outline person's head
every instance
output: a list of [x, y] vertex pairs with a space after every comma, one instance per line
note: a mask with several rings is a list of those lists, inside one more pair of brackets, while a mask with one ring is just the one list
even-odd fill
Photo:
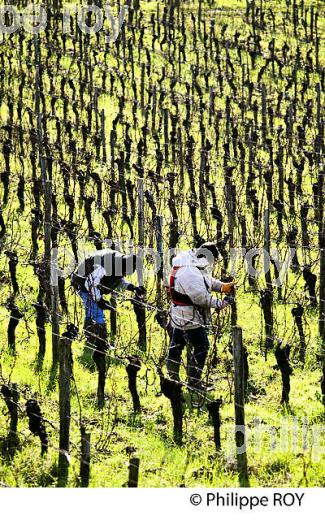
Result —
[[137, 256], [134, 254], [131, 254], [127, 255], [123, 255], [122, 260], [122, 274], [123, 276], [132, 274], [135, 272], [137, 264]]
[[208, 267], [213, 268], [214, 264], [219, 258], [219, 251], [215, 243], [211, 242], [205, 242], [196, 250], [195, 255], [199, 260], [200, 265], [203, 269]]

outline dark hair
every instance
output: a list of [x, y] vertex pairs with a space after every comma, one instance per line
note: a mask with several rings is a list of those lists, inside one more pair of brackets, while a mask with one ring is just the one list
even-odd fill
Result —
[[123, 275], [128, 275], [132, 274], [136, 270], [137, 260], [137, 256], [134, 254], [130, 254], [128, 255], [123, 255], [122, 260], [122, 271]]
[[205, 242], [197, 249], [196, 254], [197, 258], [207, 257], [206, 256], [206, 251], [208, 251], [212, 254], [215, 259], [219, 259], [219, 251], [215, 243], [211, 242]]

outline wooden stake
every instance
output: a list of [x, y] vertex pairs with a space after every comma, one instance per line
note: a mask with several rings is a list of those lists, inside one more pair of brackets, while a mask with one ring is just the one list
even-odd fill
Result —
[[[324, 170], [320, 169], [318, 176], [319, 204], [319, 209], [318, 213], [319, 219], [319, 239], [320, 259], [320, 263], [319, 265], [320, 269], [319, 302], [319, 334], [323, 344], [325, 347], [325, 231], [324, 192], [324, 178], [325, 174]], [[325, 353], [324, 355], [324, 367], [325, 365]]]
[[70, 396], [71, 370], [71, 340], [63, 336], [60, 341], [59, 358], [59, 397], [60, 419], [59, 461], [58, 462], [58, 487], [65, 487], [68, 479], [69, 463], [70, 437], [70, 417], [71, 413]]
[[42, 301], [38, 301], [37, 303], [33, 305], [36, 309], [36, 325], [38, 338], [39, 342], [38, 361], [39, 366], [41, 366], [43, 362], [45, 356], [46, 348], [46, 336], [45, 327], [47, 316], [46, 307]]
[[162, 287], [161, 282], [162, 284], [164, 270], [163, 263], [163, 241], [162, 236], [163, 217], [157, 215], [155, 223], [156, 223], [156, 239], [157, 253], [159, 256], [160, 263], [159, 268], [157, 272], [157, 306], [160, 310], [162, 307]]
[[52, 324], [52, 360], [53, 366], [56, 366], [59, 360], [59, 344], [60, 332], [59, 297], [58, 285], [57, 284], [51, 287], [51, 306], [52, 310], [51, 314]]
[[18, 420], [18, 407], [19, 397], [18, 386], [15, 382], [12, 385], [12, 391], [11, 395], [12, 401], [12, 405], [10, 425], [10, 430], [8, 436], [8, 446], [9, 452], [13, 452], [17, 446], [18, 442], [17, 430]]
[[91, 449], [90, 440], [90, 434], [86, 432], [85, 426], [81, 426], [81, 447], [80, 470], [80, 483], [81, 487], [88, 487], [89, 483], [90, 471], [90, 447]]
[[137, 183], [138, 205], [138, 238], [139, 246], [142, 247], [144, 246], [144, 182], [143, 178], [138, 178]]
[[152, 99], [152, 131], [154, 134], [156, 127], [156, 116], [157, 98], [157, 88], [155, 84], [153, 88]]
[[169, 115], [168, 110], [167, 108], [163, 110], [164, 120], [164, 137], [165, 157], [165, 161], [168, 162], [169, 153], [168, 155], [169, 141], [168, 127]]
[[44, 202], [45, 206], [44, 217], [44, 256], [46, 303], [51, 310], [52, 326], [52, 353], [53, 367], [58, 363], [58, 340], [59, 336], [58, 291], [58, 287], [51, 286], [51, 238], [52, 216], [52, 181], [48, 179], [46, 159], [43, 148], [43, 120], [44, 114], [41, 113], [40, 104], [40, 56], [38, 35], [34, 34], [34, 39], [36, 70], [36, 84], [35, 109], [37, 116], [37, 120], [39, 156], [40, 165], [44, 190]]
[[101, 128], [102, 142], [103, 158], [103, 162], [106, 163], [107, 161], [106, 141], [105, 124], [105, 111], [106, 110], [102, 109], [101, 114]]
[[262, 112], [262, 138], [264, 143], [265, 143], [267, 136], [267, 108], [266, 89], [265, 84], [262, 84], [261, 89]]
[[217, 451], [221, 450], [220, 431], [221, 422], [220, 419], [220, 407], [222, 403], [221, 399], [217, 399], [213, 401], [212, 401], [207, 404], [208, 411], [212, 421], [214, 429], [214, 439], [216, 450]]
[[135, 457], [130, 459], [129, 468], [129, 469], [128, 487], [138, 487], [139, 467], [140, 463], [140, 459]]
[[272, 290], [272, 285], [270, 265], [270, 239], [269, 216], [269, 209], [267, 208], [264, 213], [264, 264], [265, 278], [268, 290]]
[[245, 412], [244, 407], [245, 403], [244, 388], [244, 375], [243, 368], [244, 364], [243, 356], [242, 333], [242, 328], [235, 326], [237, 327], [233, 327], [233, 349], [234, 371], [235, 415], [236, 432], [235, 436], [237, 452], [237, 464], [239, 475], [239, 482], [241, 487], [249, 487], [249, 481], [247, 463], [246, 443], [245, 422]]
[[[138, 178], [137, 183], [138, 207], [138, 243], [140, 254], [142, 254], [144, 245], [144, 182], [143, 178]], [[141, 264], [141, 268], [137, 267], [138, 285], [143, 287], [143, 268]]]

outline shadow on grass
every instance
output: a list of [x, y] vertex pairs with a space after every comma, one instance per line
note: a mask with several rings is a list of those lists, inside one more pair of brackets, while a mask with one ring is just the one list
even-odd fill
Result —
[[53, 463], [51, 467], [46, 471], [42, 472], [39, 476], [37, 480], [37, 483], [38, 487], [52, 487], [56, 484], [58, 476], [58, 472], [57, 463]]
[[92, 351], [89, 347], [85, 346], [83, 352], [81, 356], [79, 356], [78, 361], [86, 368], [92, 372], [96, 372], [96, 366], [93, 360], [92, 355]]
[[49, 393], [53, 391], [55, 387], [57, 379], [58, 373], [58, 364], [52, 364], [50, 374], [48, 383], [47, 388], [47, 392]]
[[285, 414], [283, 415], [295, 415], [294, 409], [292, 407], [289, 403], [290, 402], [285, 402], [281, 403], [283, 413]]
[[128, 415], [127, 422], [128, 427], [133, 428], [137, 428], [142, 427], [145, 425], [141, 416], [141, 412], [140, 411], [138, 412], [132, 412]]
[[39, 352], [34, 361], [32, 361], [31, 366], [34, 371], [38, 374], [42, 372], [44, 363], [44, 355], [40, 353]]

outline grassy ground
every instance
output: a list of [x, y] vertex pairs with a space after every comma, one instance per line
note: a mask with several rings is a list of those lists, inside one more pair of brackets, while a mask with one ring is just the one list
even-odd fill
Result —
[[[204, 404], [201, 409], [192, 408], [189, 395], [186, 391], [184, 447], [176, 447], [172, 439], [172, 416], [169, 402], [160, 393], [159, 382], [150, 358], [144, 360], [145, 366], [139, 373], [139, 391], [142, 408], [141, 415], [134, 417], [128, 388], [125, 367], [113, 360], [109, 369], [107, 380], [107, 403], [101, 412], [95, 406], [97, 376], [93, 369], [84, 367], [89, 356], [84, 351], [84, 344], [78, 340], [73, 343], [74, 377], [72, 396], [71, 466], [69, 485], [76, 486], [78, 481], [80, 444], [79, 419], [79, 401], [81, 407], [82, 418], [91, 434], [92, 457], [90, 486], [121, 486], [126, 482], [128, 473], [128, 452], [134, 452], [141, 460], [139, 485], [145, 487], [174, 486], [238, 486], [238, 479], [233, 451], [233, 429], [234, 406], [232, 395], [231, 356], [228, 350], [229, 334], [226, 329], [218, 345], [218, 365], [209, 375], [217, 383], [211, 396], [223, 398], [221, 437], [222, 451], [216, 456], [213, 438], [213, 430]], [[323, 470], [324, 456], [311, 446], [311, 429], [324, 420], [324, 413], [320, 398], [320, 372], [315, 363], [316, 338], [312, 335], [308, 344], [307, 367], [303, 370], [297, 366], [292, 379], [290, 407], [280, 406], [281, 380], [279, 372], [274, 369], [275, 361], [273, 354], [265, 361], [260, 351], [259, 340], [258, 309], [251, 296], [243, 296], [239, 301], [240, 324], [244, 329], [244, 340], [249, 352], [250, 382], [251, 393], [246, 408], [246, 425], [258, 434], [254, 421], [259, 420], [263, 427], [275, 427], [276, 446], [270, 449], [275, 436], [261, 434], [261, 444], [252, 438], [248, 446], [248, 460], [251, 486], [322, 486], [324, 482]], [[51, 382], [51, 354], [49, 346], [43, 370], [38, 373], [35, 363], [37, 344], [33, 324], [29, 321], [18, 325], [17, 357], [13, 357], [3, 347], [1, 356], [2, 375], [18, 383], [21, 395], [21, 409], [19, 427], [20, 446], [13, 460], [4, 456], [0, 471], [0, 480], [10, 486], [42, 486], [55, 485], [59, 423], [57, 386]], [[24, 400], [33, 396], [38, 398], [43, 414], [53, 424], [47, 426], [50, 442], [49, 454], [43, 459], [40, 455], [40, 442], [29, 431], [24, 409]], [[160, 352], [165, 347], [161, 331], [149, 321], [149, 342], [151, 354]], [[130, 304], [123, 304], [124, 308], [119, 316], [120, 331], [130, 327]], [[3, 443], [8, 425], [5, 413], [0, 418], [0, 429]], [[2, 310], [1, 335], [5, 339], [7, 321]], [[307, 444], [303, 447], [303, 431], [307, 431]], [[298, 432], [296, 446], [293, 433], [296, 426]], [[302, 426], [307, 419], [310, 426]], [[284, 443], [288, 432], [288, 446]], [[1, 403], [4, 413], [6, 407]], [[296, 346], [296, 339], [291, 343]]]

